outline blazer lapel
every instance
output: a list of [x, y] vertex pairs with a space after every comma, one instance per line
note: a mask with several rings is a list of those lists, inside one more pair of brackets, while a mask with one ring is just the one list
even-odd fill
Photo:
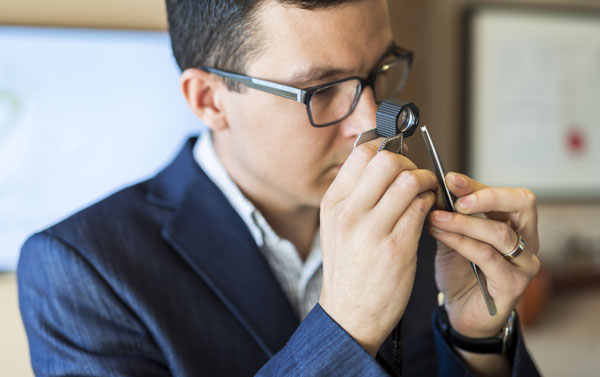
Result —
[[[175, 211], [163, 229], [162, 235], [214, 292], [247, 330], [269, 357], [282, 348], [298, 326], [299, 321], [267, 263], [260, 252], [244, 222], [231, 206], [223, 194], [208, 178], [195, 162], [192, 155], [193, 138], [173, 163], [159, 175], [150, 196], [163, 204], [176, 202]], [[169, 187], [169, 186], [185, 184], [185, 189]]]

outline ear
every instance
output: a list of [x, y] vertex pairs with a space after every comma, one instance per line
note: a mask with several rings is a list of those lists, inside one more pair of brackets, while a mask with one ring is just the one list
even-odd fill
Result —
[[214, 131], [219, 131], [225, 129], [228, 125], [222, 99], [223, 91], [227, 90], [224, 83], [213, 75], [203, 70], [192, 68], [188, 68], [181, 74], [181, 88], [186, 101], [193, 112], [207, 127]]

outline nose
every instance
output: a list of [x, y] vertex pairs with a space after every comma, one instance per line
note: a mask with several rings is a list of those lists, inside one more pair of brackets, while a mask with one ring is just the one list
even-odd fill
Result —
[[375, 99], [373, 90], [371, 86], [369, 86], [364, 89], [354, 110], [353, 113], [340, 124], [340, 133], [346, 138], [354, 139], [361, 133], [376, 126], [376, 117], [377, 105]]

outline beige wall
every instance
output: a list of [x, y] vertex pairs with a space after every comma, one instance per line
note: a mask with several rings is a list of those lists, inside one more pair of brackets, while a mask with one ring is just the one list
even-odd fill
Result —
[[32, 376], [33, 374], [29, 365], [28, 347], [24, 329], [19, 314], [17, 297], [16, 278], [14, 274], [0, 273], [0, 375], [4, 376], [25, 377]]
[[100, 28], [117, 28], [159, 30], [166, 29], [165, 0], [51, 0], [1, 0], [0, 5], [0, 24], [16, 24], [52, 26], [87, 27]]

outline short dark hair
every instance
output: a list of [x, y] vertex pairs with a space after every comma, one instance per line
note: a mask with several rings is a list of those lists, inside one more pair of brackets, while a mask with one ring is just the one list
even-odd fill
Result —
[[[256, 30], [256, 11], [266, 0], [166, 0], [169, 29], [173, 53], [179, 67], [182, 71], [188, 68], [200, 68], [204, 66], [241, 74], [245, 73], [245, 67], [252, 54], [259, 53], [260, 43], [253, 37]], [[358, 0], [276, 0], [282, 4], [309, 10], [335, 7], [340, 5], [357, 1]], [[229, 82], [230, 90], [236, 87]]]

